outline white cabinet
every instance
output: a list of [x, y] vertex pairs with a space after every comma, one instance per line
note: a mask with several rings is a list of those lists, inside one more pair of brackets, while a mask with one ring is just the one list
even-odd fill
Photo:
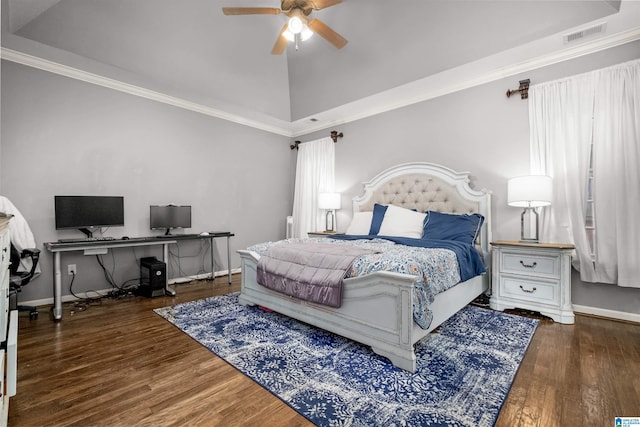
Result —
[[9, 305], [8, 301], [9, 295], [9, 282], [10, 274], [9, 270], [10, 260], [10, 250], [9, 221], [7, 218], [0, 217], [0, 249], [1, 253], [0, 266], [0, 342], [6, 341], [8, 328], [9, 312]]
[[9, 397], [14, 396], [16, 392], [17, 358], [17, 350], [18, 312], [15, 310], [9, 312], [9, 284], [10, 274], [9, 270], [10, 260], [10, 253], [9, 218], [0, 215], [0, 341], [2, 345], [0, 352], [0, 425], [7, 425]]
[[492, 295], [490, 299], [490, 308], [500, 311], [513, 308], [521, 308], [539, 312], [561, 323], [574, 324], [574, 315], [571, 302], [571, 254], [574, 246], [570, 244], [546, 243], [527, 243], [512, 241], [497, 241], [491, 243], [493, 248], [492, 259]]

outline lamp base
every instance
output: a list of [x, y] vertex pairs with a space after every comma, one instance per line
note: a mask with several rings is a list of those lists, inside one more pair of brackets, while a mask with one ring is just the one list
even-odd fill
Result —
[[[525, 243], [539, 243], [539, 215], [536, 209], [537, 208], [525, 207], [521, 215], [521, 235], [520, 242]], [[525, 216], [529, 211], [535, 216], [535, 223], [531, 223], [530, 228], [535, 224], [534, 231], [535, 235], [531, 236], [525, 236]]]
[[326, 216], [326, 232], [335, 232], [335, 218], [332, 210], [328, 210]]
[[521, 243], [539, 243], [539, 239], [530, 238], [526, 238], [520, 237], [522, 238], [518, 241]]

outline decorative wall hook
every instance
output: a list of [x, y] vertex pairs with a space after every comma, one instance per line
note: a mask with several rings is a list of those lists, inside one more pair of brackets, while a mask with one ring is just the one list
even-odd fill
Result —
[[520, 85], [518, 89], [514, 90], [507, 90], [506, 94], [508, 98], [513, 94], [517, 93], [519, 92], [521, 96], [521, 99], [527, 99], [528, 97], [528, 93], [530, 82], [530, 78], [525, 80], [518, 81]]

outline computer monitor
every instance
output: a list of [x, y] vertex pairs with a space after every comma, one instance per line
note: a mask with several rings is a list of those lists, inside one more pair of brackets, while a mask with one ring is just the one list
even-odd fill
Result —
[[150, 229], [166, 229], [165, 235], [169, 235], [171, 230], [177, 228], [191, 228], [191, 206], [163, 205], [150, 205]]
[[124, 226], [124, 198], [121, 196], [54, 196], [55, 226], [57, 230], [70, 229], [78, 229], [84, 233], [89, 237], [92, 237], [91, 228], [119, 226]]

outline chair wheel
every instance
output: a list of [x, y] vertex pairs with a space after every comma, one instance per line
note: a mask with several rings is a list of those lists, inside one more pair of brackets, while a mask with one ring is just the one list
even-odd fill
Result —
[[36, 320], [38, 317], [38, 312], [36, 311], [34, 312], [30, 312], [29, 314], [29, 318], [32, 320]]

